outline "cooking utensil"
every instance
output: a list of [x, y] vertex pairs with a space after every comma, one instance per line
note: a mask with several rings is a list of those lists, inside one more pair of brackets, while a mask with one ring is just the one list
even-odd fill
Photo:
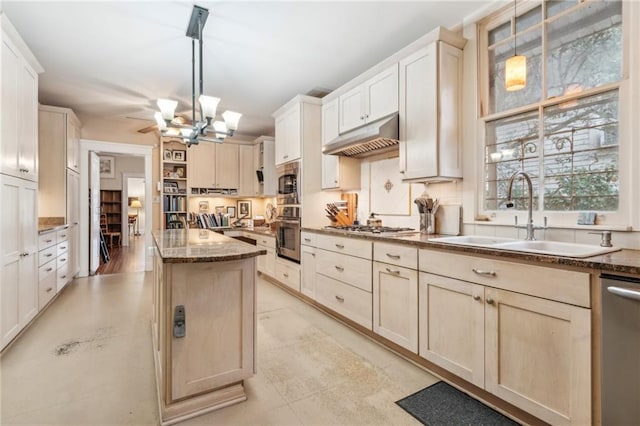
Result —
[[420, 198], [416, 198], [414, 201], [414, 202], [417, 206], [419, 213], [424, 213], [424, 210], [422, 202]]
[[380, 218], [376, 218], [375, 215], [376, 214], [372, 212], [367, 220], [367, 226], [380, 227], [382, 226], [382, 221]]

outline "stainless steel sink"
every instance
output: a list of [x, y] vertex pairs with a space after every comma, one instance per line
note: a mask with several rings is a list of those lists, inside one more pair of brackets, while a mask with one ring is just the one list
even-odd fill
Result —
[[580, 244], [549, 241], [530, 241], [507, 238], [484, 236], [471, 236], [444, 237], [431, 239], [428, 241], [458, 245], [483, 247], [500, 250], [506, 250], [566, 257], [579, 258], [589, 257], [608, 253], [620, 250], [620, 248], [614, 247], [603, 247], [595, 245]]

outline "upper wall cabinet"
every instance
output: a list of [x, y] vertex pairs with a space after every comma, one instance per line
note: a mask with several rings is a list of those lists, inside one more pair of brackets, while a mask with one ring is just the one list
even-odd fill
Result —
[[38, 118], [39, 156], [40, 160], [39, 171], [39, 200], [40, 216], [55, 217], [66, 217], [67, 223], [71, 224], [67, 201], [67, 197], [71, 195], [67, 183], [67, 172], [79, 173], [79, 139], [81, 123], [71, 109], [52, 106], [40, 105]]
[[295, 104], [280, 113], [275, 117], [275, 132], [276, 136], [275, 153], [275, 164], [278, 165], [295, 160], [300, 159], [301, 153], [301, 104]]
[[262, 181], [259, 181], [255, 172], [253, 173], [254, 179], [254, 189], [257, 195], [273, 197], [277, 195], [277, 180], [275, 166], [275, 141], [273, 137], [261, 136], [255, 140], [254, 151], [254, 171], [262, 171]]
[[348, 91], [339, 97], [339, 133], [341, 134], [367, 123], [371, 122], [390, 114], [398, 111], [398, 64], [396, 63], [386, 69], [358, 86]]
[[400, 106], [399, 110], [400, 124], [400, 170], [405, 181], [442, 181], [462, 178], [461, 126], [459, 118], [461, 113], [462, 93], [462, 50], [442, 41], [436, 41], [400, 60]]
[[[360, 160], [332, 155], [322, 155], [322, 190], [353, 190], [360, 189]], [[339, 99], [336, 98], [322, 106], [322, 144], [324, 145], [339, 136]]]
[[41, 67], [19, 35], [4, 15], [0, 15], [2, 30], [1, 54], [0, 62], [1, 66], [0, 111], [1, 140], [0, 147], [0, 172], [10, 175], [34, 181], [38, 181], [38, 130], [36, 124], [38, 115], [38, 74], [43, 71]]

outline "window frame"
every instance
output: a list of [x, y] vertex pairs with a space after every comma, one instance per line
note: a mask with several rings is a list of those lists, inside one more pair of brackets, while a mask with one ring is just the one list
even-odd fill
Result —
[[[633, 15], [640, 15], [640, 7], [632, 5], [630, 1], [622, 1], [622, 75], [621, 80], [601, 86], [587, 89], [577, 94], [561, 95], [548, 100], [546, 87], [547, 61], [546, 54], [542, 58], [542, 99], [535, 103], [503, 111], [488, 113], [490, 98], [489, 63], [489, 32], [509, 21], [512, 31], [515, 25], [513, 3], [478, 21], [476, 29], [478, 43], [477, 52], [478, 75], [477, 158], [476, 212], [491, 217], [491, 224], [503, 224], [514, 225], [514, 214], [523, 218], [527, 210], [490, 210], [485, 208], [485, 167], [486, 127], [488, 122], [528, 112], [536, 111], [539, 118], [539, 135], [542, 143], [544, 132], [543, 110], [547, 107], [617, 89], [619, 98], [619, 152], [619, 203], [617, 211], [598, 212], [598, 224], [593, 227], [617, 230], [630, 230], [632, 225], [639, 226], [640, 214], [633, 216], [633, 196], [635, 191], [636, 197], [640, 191], [632, 188], [634, 158], [640, 153], [640, 149], [633, 147], [633, 123], [631, 119], [639, 108], [633, 102], [633, 86], [630, 81], [630, 69], [637, 69], [629, 66], [632, 61], [639, 62], [640, 54], [631, 56], [632, 31], [638, 33], [640, 29], [631, 25]], [[544, 210], [541, 202], [538, 208], [533, 210], [535, 224], [541, 224], [544, 216], [548, 218], [549, 227], [578, 227], [577, 221], [580, 211], [554, 211]], [[547, 21], [543, 18], [540, 23], [526, 29], [525, 32], [534, 31], [583, 7], [587, 4], [598, 0], [577, 0], [576, 5], [555, 15]], [[518, 2], [517, 11], [520, 16], [541, 5], [544, 14], [544, 0], [527, 0]], [[542, 36], [542, 53], [547, 51], [546, 36]], [[513, 31], [510, 36], [498, 43], [513, 43]], [[580, 229], [590, 226], [579, 225]], [[542, 179], [539, 186], [543, 189]], [[634, 132], [640, 137], [640, 132]]]

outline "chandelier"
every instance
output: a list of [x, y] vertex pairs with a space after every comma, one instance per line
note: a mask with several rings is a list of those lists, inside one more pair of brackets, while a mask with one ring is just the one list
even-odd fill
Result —
[[[187, 29], [186, 36], [191, 38], [192, 50], [192, 126], [186, 125], [175, 120], [175, 112], [178, 102], [167, 99], [157, 99], [157, 105], [160, 110], [154, 116], [161, 134], [181, 137], [187, 147], [197, 144], [201, 141], [222, 143], [227, 136], [232, 136], [237, 128], [241, 114], [233, 111], [225, 111], [222, 115], [224, 121], [215, 121], [217, 105], [221, 99], [203, 94], [203, 29], [209, 13], [207, 9], [194, 5], [191, 17]], [[198, 52], [199, 87], [198, 96], [200, 119], [196, 121], [196, 40], [198, 40], [199, 54]]]

